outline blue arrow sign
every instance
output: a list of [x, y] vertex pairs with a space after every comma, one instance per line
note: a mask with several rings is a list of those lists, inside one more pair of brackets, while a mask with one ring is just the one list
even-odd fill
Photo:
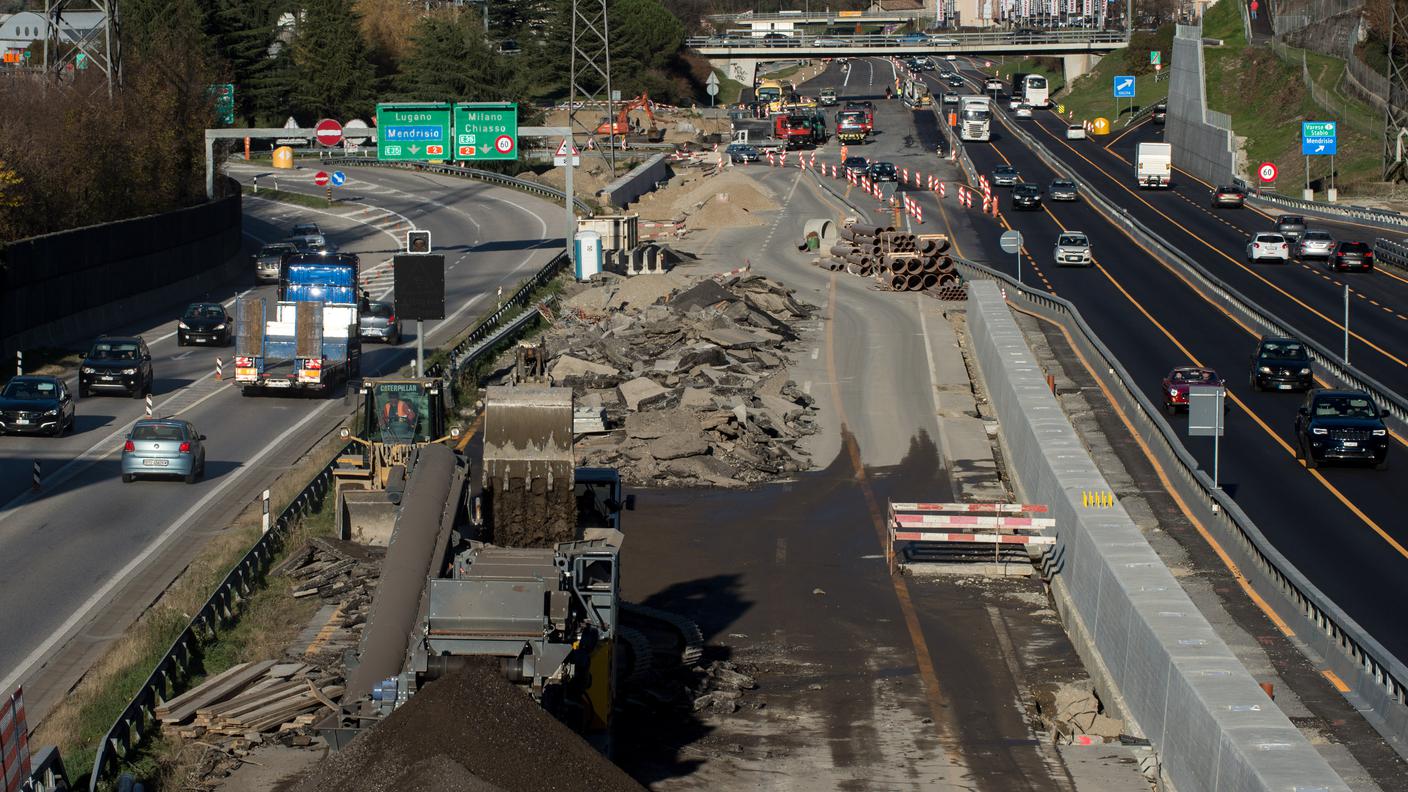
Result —
[[1303, 121], [1302, 126], [1302, 155], [1311, 156], [1320, 155], [1324, 156], [1335, 155], [1337, 151], [1337, 122]]
[[330, 179], [333, 186], [343, 186], [346, 182], [346, 176], [344, 172], [340, 171], [336, 171], [332, 173]]
[[1136, 94], [1136, 80], [1135, 76], [1129, 75], [1120, 75], [1113, 78], [1113, 94], [1114, 98], [1134, 98]]

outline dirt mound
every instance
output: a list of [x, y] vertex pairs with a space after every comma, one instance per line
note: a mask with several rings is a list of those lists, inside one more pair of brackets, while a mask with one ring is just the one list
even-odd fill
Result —
[[[642, 792], [643, 788], [499, 674], [496, 659], [487, 659], [429, 683], [399, 709], [340, 752], [331, 754], [303, 778], [285, 788], [299, 792], [388, 792], [415, 789], [500, 789], [504, 792], [574, 792], [578, 790]], [[469, 778], [480, 786], [459, 785], [455, 781]], [[434, 786], [440, 779], [449, 779], [449, 786]]]
[[725, 225], [757, 225], [761, 223], [755, 213], [777, 208], [777, 199], [744, 172], [733, 168], [715, 176], [704, 177], [695, 172], [678, 175], [663, 188], [643, 197], [634, 209], [639, 212], [644, 220], [672, 220], [684, 217], [689, 227], [695, 229]]

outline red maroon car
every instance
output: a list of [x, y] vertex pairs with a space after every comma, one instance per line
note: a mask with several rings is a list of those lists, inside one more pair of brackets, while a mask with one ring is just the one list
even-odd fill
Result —
[[1214, 370], [1198, 367], [1187, 366], [1173, 368], [1162, 381], [1162, 388], [1164, 407], [1168, 414], [1174, 415], [1181, 409], [1188, 409], [1188, 388], [1193, 385], [1212, 386], [1226, 386], [1223, 380]]

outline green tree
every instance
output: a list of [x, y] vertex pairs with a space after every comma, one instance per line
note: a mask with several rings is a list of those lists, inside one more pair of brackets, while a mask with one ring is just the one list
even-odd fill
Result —
[[193, 52], [203, 59], [208, 58], [215, 50], [207, 31], [209, 27], [208, 6], [200, 0], [122, 0], [121, 11], [123, 59], [127, 60], [149, 58], [170, 68], [175, 66], [165, 55], [171, 52]]
[[397, 81], [399, 92], [405, 99], [421, 101], [500, 101], [506, 98], [507, 76], [500, 59], [485, 40], [479, 16], [468, 12], [458, 12], [453, 14], [428, 16], [420, 20], [412, 37], [413, 47], [404, 60]]
[[657, 0], [615, 0], [609, 7], [611, 38], [613, 87], [622, 91], [623, 96], [649, 90], [656, 99], [676, 98], [671, 73], [684, 42], [683, 24]]
[[377, 77], [352, 0], [307, 0], [300, 15], [291, 47], [290, 92], [294, 107], [307, 118], [330, 117], [345, 119], [366, 113], [375, 102], [378, 92]]
[[277, 41], [277, 22], [284, 4], [281, 0], [210, 0], [207, 5], [207, 32], [217, 53], [226, 66], [226, 79], [235, 85], [236, 116], [250, 120], [258, 114], [259, 93], [250, 89], [257, 84], [262, 84], [275, 69], [275, 60], [270, 53]]

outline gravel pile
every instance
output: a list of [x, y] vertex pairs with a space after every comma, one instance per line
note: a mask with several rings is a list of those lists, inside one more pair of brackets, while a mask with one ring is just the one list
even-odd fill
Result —
[[297, 792], [384, 792], [427, 789], [460, 789], [511, 792], [640, 792], [643, 788], [501, 675], [496, 658], [487, 658], [432, 682], [344, 750], [330, 755], [300, 779], [284, 787]]
[[817, 430], [812, 399], [787, 378], [788, 358], [798, 351], [795, 323], [811, 315], [813, 309], [795, 300], [790, 289], [757, 274], [698, 280], [672, 274], [621, 279], [608, 276], [565, 301], [561, 319], [546, 340], [550, 355], [548, 371], [552, 384], [573, 387], [578, 407], [604, 410], [608, 434], [578, 441], [579, 464], [619, 468], [625, 481], [635, 485], [743, 486], [810, 469], [812, 460], [797, 444]]

